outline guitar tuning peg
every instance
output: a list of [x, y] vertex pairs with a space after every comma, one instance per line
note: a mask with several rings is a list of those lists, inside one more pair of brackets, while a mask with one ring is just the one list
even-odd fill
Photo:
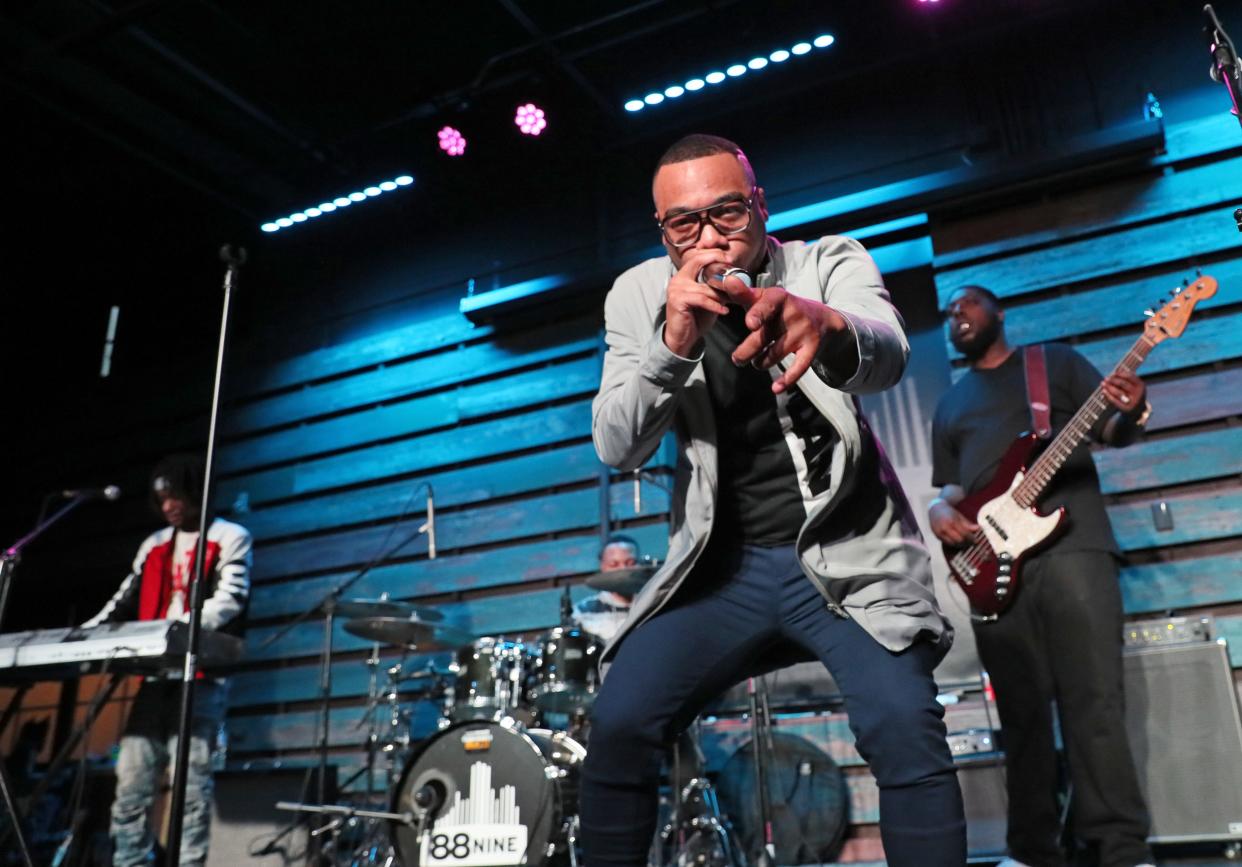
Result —
[[1149, 317], [1155, 316], [1155, 310], [1149, 308], [1144, 310], [1144, 314]]

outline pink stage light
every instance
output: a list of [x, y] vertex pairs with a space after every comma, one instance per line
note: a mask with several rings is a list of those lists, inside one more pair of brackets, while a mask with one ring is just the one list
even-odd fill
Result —
[[528, 103], [518, 107], [514, 121], [523, 134], [534, 136], [538, 136], [547, 125], [544, 111], [532, 103]]
[[467, 145], [467, 141], [460, 131], [450, 126], [445, 126], [438, 133], [439, 147], [450, 156], [458, 156], [463, 155]]

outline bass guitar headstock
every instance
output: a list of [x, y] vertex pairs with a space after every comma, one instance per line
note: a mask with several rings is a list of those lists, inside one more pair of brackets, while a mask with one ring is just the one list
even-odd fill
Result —
[[1217, 291], [1217, 281], [1211, 276], [1201, 275], [1191, 284], [1175, 289], [1171, 297], [1157, 310], [1146, 310], [1148, 317], [1144, 325], [1145, 334], [1150, 342], [1154, 344], [1168, 338], [1178, 338], [1184, 332], [1196, 304], [1201, 300], [1212, 297]]

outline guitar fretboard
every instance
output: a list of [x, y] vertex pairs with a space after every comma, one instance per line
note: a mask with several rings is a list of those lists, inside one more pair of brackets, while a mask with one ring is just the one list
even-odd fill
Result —
[[[1025, 509], [1033, 506], [1072, 452], [1089, 434], [1093, 426], [1110, 405], [1101, 383], [1034, 463], [1023, 480], [1013, 491], [1014, 500]], [[1124, 371], [1133, 372], [1139, 367], [1156, 344], [1144, 332], [1114, 369], [1114, 373]]]

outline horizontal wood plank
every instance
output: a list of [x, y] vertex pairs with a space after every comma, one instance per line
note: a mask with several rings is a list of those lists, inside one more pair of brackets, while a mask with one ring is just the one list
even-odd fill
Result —
[[476, 325], [458, 313], [454, 313], [418, 322], [356, 340], [346, 341], [281, 360], [249, 365], [254, 375], [238, 381], [231, 390], [237, 395], [253, 395], [340, 375], [391, 361], [450, 347], [463, 342], [484, 340], [494, 334], [493, 327]]
[[437, 509], [454, 508], [527, 492], [598, 479], [601, 467], [591, 442], [579, 442], [513, 458], [437, 472], [410, 479], [286, 502], [265, 507], [234, 517], [246, 526], [259, 541], [361, 523], [395, 518], [403, 514], [411, 519], [425, 514], [426, 491], [419, 488], [425, 483], [432, 485]]
[[1184, 609], [1242, 600], [1242, 554], [1225, 554], [1198, 558], [1127, 566], [1122, 569], [1120, 577], [1124, 609], [1127, 614], [1140, 614]]
[[1151, 506], [1161, 500], [1141, 501], [1110, 505], [1107, 509], [1113, 530], [1119, 545], [1124, 552], [1226, 538], [1242, 535], [1242, 489], [1163, 498], [1173, 518], [1173, 530], [1157, 531], [1153, 522]]
[[[378, 598], [386, 592], [392, 599], [417, 600], [423, 597], [444, 595], [451, 588], [479, 588], [522, 583], [590, 573], [598, 567], [599, 535], [585, 535], [513, 545], [377, 567], [348, 588], [346, 598]], [[326, 595], [357, 573], [348, 571], [255, 587], [249, 613], [253, 621], [296, 615], [315, 605]], [[666, 522], [626, 528], [625, 533], [637, 541], [643, 553], [658, 560], [665, 556], [668, 530]]]
[[554, 445], [589, 436], [591, 427], [590, 401], [584, 400], [537, 411], [473, 424], [386, 444], [368, 446], [358, 450], [293, 465], [220, 480], [216, 502], [226, 508], [244, 494], [253, 508], [267, 501], [314, 493], [452, 465], [481, 460], [518, 451]]
[[1103, 449], [1095, 452], [1094, 456], [1101, 481], [1101, 490], [1106, 493], [1120, 493], [1242, 474], [1242, 426], [1137, 443], [1123, 449]]
[[1215, 420], [1242, 414], [1242, 366], [1224, 370], [1200, 372], [1194, 374], [1151, 383], [1147, 392], [1154, 410], [1147, 426], [1150, 431], [1163, 430], [1188, 424]]
[[1146, 268], [1181, 263], [1190, 268], [1195, 259], [1222, 252], [1242, 248], [1242, 241], [1236, 230], [1231, 233], [1233, 207], [1225, 206], [1201, 213], [1119, 231], [1115, 233], [1067, 243], [1050, 249], [1018, 254], [992, 261], [939, 271], [936, 276], [938, 303], [942, 309], [951, 292], [964, 284], [985, 285], [1002, 298], [1010, 298], [1041, 290]]
[[573, 397], [592, 396], [598, 388], [600, 375], [598, 356], [592, 354], [529, 371], [495, 378], [456, 389], [305, 424], [230, 443], [221, 449], [219, 471], [225, 475], [345, 449], [354, 449], [369, 443], [401, 437], [465, 422], [484, 416], [520, 410], [533, 404], [541, 404]]
[[1098, 188], [1091, 188], [1043, 202], [1022, 204], [933, 229], [936, 269], [956, 267], [984, 258], [1078, 238], [1084, 235], [1218, 205], [1226, 205], [1242, 194], [1242, 158], [1235, 157], [1167, 173], [1152, 167], [1144, 176]]
[[[597, 488], [584, 489], [480, 506], [461, 511], [437, 514], [437, 544], [440, 549], [451, 550], [600, 526], [600, 498]], [[427, 549], [428, 540], [416, 521], [406, 521], [399, 527], [387, 524], [265, 545], [256, 557], [251, 576], [256, 583], [296, 574], [363, 565], [378, 557], [408, 556]], [[647, 482], [643, 482], [644, 510], [658, 515], [669, 510], [669, 494]], [[618, 486], [611, 489], [612, 517], [620, 521], [634, 516], [631, 493]], [[445, 586], [442, 593], [463, 588]]]
[[229, 438], [345, 411], [479, 380], [523, 367], [545, 363], [594, 349], [600, 344], [594, 329], [578, 324], [574, 329], [557, 327], [522, 333], [501, 343], [488, 342], [361, 372], [355, 375], [308, 386], [234, 407], [222, 417], [222, 433]]

